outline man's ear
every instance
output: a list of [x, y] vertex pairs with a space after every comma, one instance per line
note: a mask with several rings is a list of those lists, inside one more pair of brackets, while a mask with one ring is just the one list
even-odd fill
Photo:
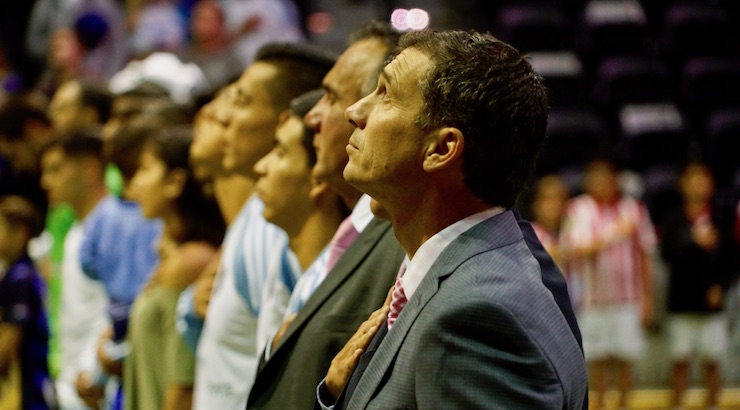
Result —
[[180, 168], [169, 171], [166, 177], [165, 185], [163, 188], [163, 192], [168, 199], [173, 200], [177, 198], [181, 195], [185, 185], [187, 178], [187, 170]]
[[427, 148], [423, 164], [424, 170], [428, 172], [432, 172], [450, 167], [454, 163], [461, 159], [464, 146], [464, 137], [462, 132], [458, 129], [454, 127], [442, 127], [435, 130], [429, 135]]
[[309, 192], [309, 196], [312, 200], [316, 201], [319, 197], [323, 196], [326, 192], [330, 192], [330, 189], [327, 183], [313, 179], [312, 178], [311, 187]]
[[285, 109], [287, 110], [282, 111], [279, 116], [278, 123], [279, 125], [284, 123], [291, 117], [292, 113], [293, 112], [289, 109]]

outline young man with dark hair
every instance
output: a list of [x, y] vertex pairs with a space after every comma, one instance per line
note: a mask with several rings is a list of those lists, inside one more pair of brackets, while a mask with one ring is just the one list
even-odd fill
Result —
[[333, 55], [312, 47], [294, 44], [268, 44], [259, 51], [255, 60], [237, 81], [228, 86], [219, 99], [220, 108], [212, 112], [223, 126], [225, 144], [222, 164], [225, 172], [238, 174], [248, 180], [248, 185], [240, 194], [248, 198], [230, 225], [223, 243], [219, 271], [215, 278], [208, 304], [205, 323], [198, 342], [194, 394], [194, 409], [244, 408], [253, 382], [260, 354], [267, 340], [280, 326], [288, 300], [301, 269], [291, 261], [286, 233], [266, 221], [262, 213], [264, 205], [254, 193], [254, 185], [258, 176], [254, 169], [255, 163], [272, 149], [276, 130], [282, 113], [287, 109], [292, 98], [318, 87], [323, 76], [335, 62]]
[[71, 80], [62, 84], [56, 91], [49, 105], [48, 113], [56, 134], [60, 135], [82, 130], [99, 128], [107, 121], [110, 114], [112, 98], [111, 94], [105, 89], [89, 83], [84, 83], [78, 80]]
[[85, 408], [84, 403], [77, 393], [75, 383], [78, 373], [85, 369], [89, 371], [92, 363], [85, 363], [84, 357], [90, 357], [100, 335], [109, 325], [107, 310], [109, 302], [105, 287], [98, 281], [92, 280], [83, 273], [79, 253], [85, 219], [107, 194], [104, 179], [105, 163], [102, 152], [102, 140], [93, 134], [73, 133], [52, 142], [43, 152], [41, 160], [42, 175], [41, 182], [47, 194], [51, 205], [65, 204], [70, 206], [76, 220], [65, 236], [61, 264], [61, 300], [59, 312], [59, 331], [57, 337], [61, 353], [61, 370], [56, 379], [57, 394], [60, 407], [64, 409]]
[[345, 182], [341, 173], [347, 162], [346, 145], [353, 128], [344, 118], [344, 110], [374, 87], [378, 71], [395, 46], [399, 33], [385, 23], [371, 22], [358, 29], [357, 34], [352, 36], [352, 42], [322, 81], [324, 95], [306, 116], [304, 121], [315, 131], [314, 142], [317, 159], [312, 171], [313, 178], [328, 185], [352, 212], [344, 221], [332, 240], [330, 252], [336, 254], [327, 261], [325, 279], [318, 285], [294, 318], [285, 324], [283, 333], [260, 368], [248, 404], [249, 408], [283, 409], [288, 408], [310, 408], [313, 404], [315, 387], [324, 375], [332, 359], [362, 321], [382, 303], [403, 259], [403, 253], [393, 236], [388, 222], [373, 217], [370, 207], [370, 198]]

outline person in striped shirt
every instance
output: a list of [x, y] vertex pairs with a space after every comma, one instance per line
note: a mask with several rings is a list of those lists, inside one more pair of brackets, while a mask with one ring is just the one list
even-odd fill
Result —
[[262, 201], [252, 193], [257, 176], [253, 169], [257, 161], [270, 151], [281, 113], [285, 111], [294, 97], [319, 86], [321, 79], [333, 64], [334, 56], [303, 45], [291, 44], [271, 44], [261, 48], [255, 59], [238, 80], [227, 87], [222, 98], [223, 108], [218, 114], [223, 123], [225, 144], [222, 162], [225, 171], [246, 177], [252, 184], [247, 201], [229, 226], [222, 246], [221, 260], [208, 304], [204, 326], [198, 342], [193, 409], [231, 409], [244, 408], [257, 370], [258, 358], [267, 340], [279, 327], [283, 320], [285, 308], [300, 271], [291, 255], [287, 235], [281, 229], [265, 220]]
[[[337, 229], [349, 212], [340, 197], [329, 188], [327, 183], [314, 180], [311, 173], [316, 161], [316, 151], [313, 145], [314, 132], [303, 123], [303, 118], [323, 94], [322, 90], [315, 90], [292, 100], [290, 113], [278, 127], [275, 137], [275, 147], [254, 166], [259, 176], [255, 190], [264, 204], [264, 215], [267, 220], [283, 229], [289, 237], [289, 245], [303, 272], [295, 286], [286, 310], [282, 330], [286, 328], [314, 291], [326, 276], [329, 257], [329, 244]], [[273, 344], [279, 340], [280, 330], [273, 340]]]
[[656, 235], [646, 207], [638, 200], [622, 195], [619, 188], [617, 171], [614, 164], [607, 160], [600, 159], [588, 164], [584, 181], [585, 193], [571, 200], [566, 206], [561, 242], [567, 253], [566, 270], [582, 333], [585, 357], [590, 366], [591, 386], [597, 392], [596, 409], [601, 407], [606, 386], [607, 369], [616, 368], [619, 373], [620, 407], [626, 408], [627, 393], [631, 387], [631, 363], [642, 355], [644, 344], [643, 327], [651, 323], [653, 306], [651, 257], [656, 245]]

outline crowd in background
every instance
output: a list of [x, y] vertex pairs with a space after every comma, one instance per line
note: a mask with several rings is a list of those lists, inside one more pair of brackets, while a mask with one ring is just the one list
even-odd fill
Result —
[[[379, 38], [384, 47], [368, 49], [336, 84], [357, 86], [344, 102], [326, 82], [343, 59], [306, 43], [298, 9], [291, 1], [53, 1], [37, 0], [29, 11], [23, 64], [12, 66], [14, 47], [0, 47], [0, 253], [0, 375], [0, 400], [23, 400], [23, 408], [43, 408], [53, 402], [63, 409], [100, 408], [242, 408], [271, 402], [261, 394], [271, 384], [258, 376], [273, 354], [280, 364], [283, 335], [317, 291], [340, 258], [330, 251], [350, 219], [357, 235], [376, 228], [371, 214], [359, 212], [371, 201], [342, 181], [327, 153], [331, 144], [314, 141], [314, 134], [347, 133], [342, 110], [371, 90], [360, 72], [374, 78], [399, 35], [389, 28], [351, 38], [353, 46]], [[740, 207], [734, 185], [723, 180], [718, 190], [713, 167], [699, 155], [671, 163], [676, 185], [664, 184], [659, 196], [642, 198], [634, 187], [635, 173], [623, 172], [624, 158], [601, 151], [576, 173], [538, 175], [518, 206], [532, 221], [539, 238], [564, 273], [583, 334], [583, 345], [598, 406], [613, 370], [625, 406], [636, 363], [644, 358], [648, 334], [666, 334], [677, 405], [691, 381], [691, 364], [699, 358], [707, 381], [709, 405], [716, 405], [727, 367], [740, 363], [740, 289], [737, 285], [740, 238]], [[404, 257], [397, 246], [384, 249], [383, 284], [366, 296], [369, 310], [340, 313], [366, 318], [382, 301]], [[347, 319], [348, 336], [360, 323]], [[333, 147], [344, 151], [348, 134]], [[253, 383], [263, 390], [249, 394]], [[11, 345], [21, 353], [13, 359]]]

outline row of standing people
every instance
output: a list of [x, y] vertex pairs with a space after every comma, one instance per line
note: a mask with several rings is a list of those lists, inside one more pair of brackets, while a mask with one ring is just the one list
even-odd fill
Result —
[[[140, 95], [114, 101], [113, 114], [124, 106], [142, 113], [109, 119], [102, 138], [61, 137], [41, 151], [42, 183], [53, 202], [69, 202], [82, 228], [80, 248], [64, 255], [82, 281], [68, 280], [69, 268], [62, 272], [62, 318], [73, 306], [100, 317], [105, 331], [79, 322], [88, 342], [78, 344], [79, 357], [94, 356], [91, 365], [69, 363], [71, 377], [59, 379], [73, 395], [70, 406], [117, 406], [119, 395], [115, 386], [104, 392], [99, 372], [121, 377], [125, 408], [309, 408], [315, 404], [365, 407], [376, 390], [375, 406], [435, 406], [443, 402], [463, 406], [486, 406], [494, 402], [541, 407], [587, 408], [586, 374], [578, 329], [563, 278], [537, 240], [531, 227], [510, 210], [532, 169], [547, 119], [543, 82], [513, 48], [490, 37], [468, 33], [422, 33], [407, 37], [403, 52], [386, 66], [400, 35], [386, 24], [370, 23], [354, 33], [347, 49], [337, 60], [311, 47], [288, 45], [265, 46], [245, 72], [199, 111], [191, 131], [169, 128], [174, 118]], [[360, 353], [386, 337], [387, 343], [409, 334], [391, 369], [381, 369], [393, 383], [357, 382]], [[113, 159], [123, 175], [122, 196], [113, 198], [114, 210], [105, 210], [103, 150]], [[433, 113], [424, 129], [418, 124], [424, 101], [419, 87], [426, 72], [440, 76]], [[137, 285], [129, 272], [109, 276], [111, 265], [129, 264], [154, 254], [150, 274]], [[444, 94], [470, 81], [483, 81], [479, 90], [450, 107], [443, 105]], [[126, 219], [120, 209], [132, 207], [154, 223], [156, 242], [141, 239], [146, 222]], [[470, 120], [457, 126], [457, 116], [475, 107], [492, 110], [498, 121]], [[116, 279], [138, 291], [132, 305], [113, 303]], [[108, 305], [96, 310], [79, 294], [82, 287], [95, 290]], [[91, 200], [79, 208], [71, 197], [52, 195], [62, 185]], [[107, 273], [90, 274], [86, 259], [102, 258]], [[427, 229], [433, 238], [425, 247], [411, 239]], [[532, 110], [509, 109], [508, 97], [531, 105]], [[382, 189], [368, 182], [377, 178], [399, 178]], [[376, 189], [378, 203], [354, 185]], [[464, 151], [469, 164], [470, 181], [462, 176]], [[368, 132], [367, 145], [359, 143], [356, 128]], [[462, 112], [443, 120], [442, 112], [453, 108]], [[493, 185], [487, 175], [511, 175]], [[402, 213], [420, 223], [404, 227]], [[507, 149], [520, 150], [522, 158], [510, 156]], [[323, 92], [296, 97], [320, 86]], [[423, 150], [424, 172], [416, 167]], [[365, 364], [379, 366], [369, 355]], [[482, 140], [497, 135], [495, 144]], [[434, 235], [449, 225], [444, 236]]]
[[657, 260], [663, 261], [668, 270], [666, 328], [672, 365], [672, 405], [680, 409], [688, 386], [692, 357], [700, 358], [703, 367], [708, 391], [707, 406], [714, 409], [718, 404], [721, 382], [721, 364], [727, 354], [729, 324], [724, 313], [724, 305], [738, 272], [736, 255], [740, 238], [735, 230], [740, 216], [736, 207], [726, 209], [715, 195], [714, 181], [709, 167], [697, 159], [682, 165], [675, 196], [669, 194], [669, 204], [652, 215], [642, 201], [621, 192], [619, 172], [614, 163], [605, 158], [591, 162], [584, 173], [582, 194], [571, 198], [568, 186], [556, 175], [545, 176], [536, 182], [532, 202], [533, 225], [539, 237], [566, 275], [583, 334], [586, 359], [591, 365], [592, 387], [601, 401], [607, 389], [607, 378], [610, 373], [616, 374], [621, 406], [626, 406], [633, 376], [633, 365], [644, 356], [647, 332], [656, 327], [657, 293], [654, 269]]

